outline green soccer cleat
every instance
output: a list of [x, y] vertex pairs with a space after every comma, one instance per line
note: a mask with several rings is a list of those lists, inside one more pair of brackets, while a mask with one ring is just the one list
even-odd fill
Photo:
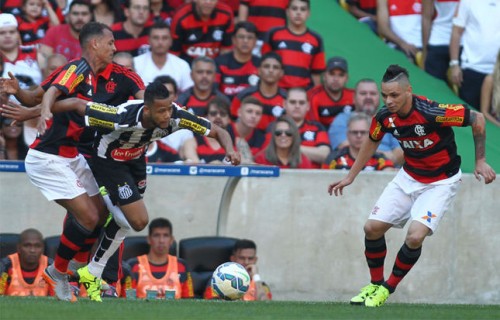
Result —
[[361, 289], [359, 294], [354, 297], [350, 300], [350, 304], [355, 305], [363, 305], [367, 297], [374, 293], [377, 289], [380, 286], [375, 284], [370, 283], [370, 284], [366, 286]]
[[87, 265], [85, 267], [78, 269], [79, 281], [80, 284], [83, 284], [91, 301], [102, 302], [101, 295], [101, 279], [94, 276], [90, 273]]
[[373, 294], [366, 298], [365, 302], [365, 306], [368, 307], [379, 307], [383, 305], [386, 301], [388, 298], [390, 294], [389, 290], [383, 286], [379, 286], [378, 288]]

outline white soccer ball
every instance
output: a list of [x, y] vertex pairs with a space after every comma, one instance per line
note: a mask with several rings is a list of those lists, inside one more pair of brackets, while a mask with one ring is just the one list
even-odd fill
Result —
[[250, 284], [250, 276], [243, 266], [234, 262], [227, 262], [218, 266], [214, 272], [211, 281], [211, 285], [214, 291], [222, 298], [228, 300], [235, 300], [239, 299], [248, 291]]

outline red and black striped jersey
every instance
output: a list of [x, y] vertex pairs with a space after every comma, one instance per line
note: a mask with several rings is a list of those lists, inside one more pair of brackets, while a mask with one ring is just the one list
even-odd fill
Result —
[[38, 43], [44, 36], [49, 27], [50, 23], [50, 19], [47, 17], [42, 17], [32, 22], [26, 20], [22, 17], [17, 17], [18, 25], [18, 29], [21, 37], [22, 45], [32, 45]]
[[354, 110], [354, 90], [346, 88], [343, 88], [341, 98], [337, 101], [333, 100], [327, 92], [323, 85], [319, 85], [309, 90], [308, 95], [311, 108], [307, 116], [308, 119], [318, 121], [328, 128], [338, 114], [342, 112], [347, 108]]
[[233, 99], [231, 106], [231, 113], [232, 117], [236, 119], [238, 116], [238, 111], [241, 105], [241, 101], [248, 96], [252, 96], [258, 99], [263, 105], [263, 112], [262, 117], [257, 127], [257, 128], [261, 130], [266, 131], [269, 124], [277, 119], [283, 112], [283, 107], [285, 99], [286, 99], [287, 93], [284, 89], [279, 88], [277, 93], [271, 97], [267, 97], [263, 95], [260, 91], [258, 86], [252, 86], [245, 89], [236, 95]]
[[225, 3], [218, 3], [209, 19], [204, 22], [195, 10], [195, 3], [180, 7], [172, 19], [171, 30], [173, 42], [170, 52], [177, 55], [190, 63], [195, 58], [199, 56], [207, 56], [213, 58], [217, 57], [220, 53], [220, 49], [230, 49], [232, 45], [231, 35], [234, 31], [233, 14], [230, 8]]
[[286, 25], [286, 10], [290, 0], [275, 0], [271, 1], [267, 0], [240, 0], [240, 3], [248, 7], [248, 16], [247, 20], [255, 24], [259, 33], [258, 35], [259, 39], [264, 39], [265, 34], [272, 28]]
[[[0, 3], [0, 13], [10, 13], [17, 17], [21, 17], [22, 11], [23, 0], [2, 0]], [[56, 0], [49, 0], [49, 4], [50, 3], [61, 24], [65, 22], [65, 18], [63, 13]], [[47, 17], [48, 15], [46, 10], [42, 8], [42, 16]]]
[[[262, 130], [257, 129], [253, 129], [251, 134], [246, 137], [245, 138], [246, 141], [248, 145], [253, 156], [254, 156], [263, 149], [266, 145], [266, 136]], [[234, 123], [232, 123], [228, 126], [227, 131], [231, 133], [229, 134], [233, 133], [235, 137], [237, 136], [239, 137]]]
[[123, 26], [124, 22], [118, 22], [113, 24], [111, 28], [115, 39], [115, 45], [118, 52], [128, 52], [135, 57], [141, 54], [145, 53], [149, 51], [149, 36], [150, 26], [152, 25], [152, 21], [148, 21], [144, 27], [142, 31], [137, 38], [130, 34], [125, 30]]
[[236, 60], [233, 53], [229, 52], [218, 57], [215, 60], [217, 68], [216, 81], [219, 85], [219, 90], [229, 98], [231, 99], [239, 92], [248, 87], [257, 85], [259, 80], [258, 73], [258, 66], [261, 58], [253, 55], [250, 61], [243, 63], [241, 63]]
[[[143, 82], [137, 74], [127, 68], [115, 63], [109, 64], [96, 78], [85, 59], [81, 59], [72, 61], [63, 67], [57, 69], [42, 83], [42, 87], [46, 92], [51, 85], [55, 86], [64, 93], [60, 98], [77, 97], [87, 100], [114, 105], [118, 105], [125, 102], [139, 91], [145, 89]], [[67, 157], [74, 157], [79, 153], [90, 155], [94, 135], [94, 131], [84, 127], [83, 118], [74, 112], [63, 112], [61, 113], [54, 113], [46, 132], [35, 140], [31, 147], [40, 151]]]
[[448, 178], [456, 174], [460, 170], [461, 159], [458, 153], [452, 126], [470, 126], [470, 109], [460, 104], [442, 104], [419, 97], [413, 95], [412, 108], [409, 114], [403, 118], [394, 113], [390, 113], [386, 106], [380, 109], [372, 120], [370, 131], [370, 137], [374, 142], [382, 139], [385, 133], [390, 133], [397, 139], [403, 149], [405, 162], [403, 168], [408, 174], [416, 180], [423, 183], [430, 183]]
[[[322, 169], [342, 169], [346, 170], [350, 169], [353, 165], [356, 159], [351, 155], [349, 151], [349, 147], [348, 146], [339, 150], [335, 150], [330, 153], [327, 157], [324, 164], [322, 164]], [[380, 153], [375, 153], [366, 163], [362, 170], [367, 171], [376, 171], [383, 170], [387, 168], [394, 168], [393, 162]]]
[[322, 37], [317, 33], [308, 29], [305, 33], [298, 35], [294, 34], [286, 27], [278, 27], [270, 30], [265, 39], [262, 53], [273, 51], [279, 54], [282, 58], [284, 70], [284, 75], [280, 81], [280, 87], [287, 89], [294, 87], [302, 87], [308, 89], [313, 86], [311, 74], [319, 74], [326, 70], [325, 54]]
[[[223, 161], [225, 157], [226, 152], [222, 146], [217, 149], [212, 148], [209, 142], [207, 137], [203, 136], [195, 135], [194, 138], [196, 139], [197, 145], [196, 151], [199, 159], [202, 163], [210, 163], [214, 161]], [[233, 142], [235, 137], [231, 137]]]
[[201, 116], [206, 116], [207, 112], [207, 105], [209, 101], [215, 97], [220, 97], [226, 100], [229, 105], [230, 103], [229, 99], [225, 96], [217, 89], [213, 89], [209, 97], [205, 99], [200, 99], [195, 95], [193, 87], [192, 87], [187, 90], [183, 92], [178, 96], [177, 103], [196, 115]]

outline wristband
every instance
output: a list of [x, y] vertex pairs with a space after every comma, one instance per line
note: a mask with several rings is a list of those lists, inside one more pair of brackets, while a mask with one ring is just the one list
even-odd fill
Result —
[[453, 59], [454, 60], [450, 60], [449, 65], [451, 67], [460, 65], [459, 64], [459, 60]]
[[260, 282], [262, 281], [260, 275], [258, 274], [254, 274], [252, 278], [254, 282]]

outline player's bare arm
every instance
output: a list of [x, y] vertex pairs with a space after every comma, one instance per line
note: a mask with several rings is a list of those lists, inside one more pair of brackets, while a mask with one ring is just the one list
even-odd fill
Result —
[[239, 165], [241, 161], [241, 157], [239, 153], [234, 150], [233, 146], [233, 142], [228, 132], [224, 129], [212, 123], [212, 126], [209, 134], [207, 136], [217, 139], [226, 152], [226, 157], [224, 158], [233, 165]]
[[335, 194], [334, 196], [343, 195], [343, 188], [349, 185], [354, 181], [356, 177], [363, 168], [368, 160], [372, 157], [382, 140], [374, 141], [368, 138], [363, 144], [357, 157], [352, 167], [349, 172], [345, 178], [339, 181], [330, 184], [328, 188], [328, 192], [330, 195]]
[[14, 120], [13, 125], [18, 122], [22, 122], [28, 120], [39, 117], [40, 115], [40, 107], [30, 108], [18, 104], [10, 101], [6, 104], [0, 106], [0, 113], [3, 117], [12, 119]]
[[38, 124], [38, 129], [39, 133], [43, 134], [46, 129], [46, 121], [52, 118], [51, 108], [57, 99], [62, 93], [60, 90], [53, 86], [51, 86], [44, 94], [40, 105], [41, 111], [41, 116], [40, 120]]
[[471, 110], [470, 117], [470, 121], [472, 129], [473, 136], [475, 148], [475, 167], [474, 174], [477, 180], [481, 181], [481, 176], [483, 176], [486, 184], [488, 184], [494, 181], [496, 177], [495, 171], [486, 163], [485, 146], [486, 135], [485, 130], [485, 119], [483, 114], [475, 111]]
[[0, 78], [0, 91], [5, 93], [12, 94], [20, 101], [23, 106], [30, 107], [34, 107], [41, 103], [44, 92], [43, 88], [39, 86], [34, 87], [36, 88], [24, 89], [20, 88], [18, 79], [10, 72], [8, 72], [9, 78]]

